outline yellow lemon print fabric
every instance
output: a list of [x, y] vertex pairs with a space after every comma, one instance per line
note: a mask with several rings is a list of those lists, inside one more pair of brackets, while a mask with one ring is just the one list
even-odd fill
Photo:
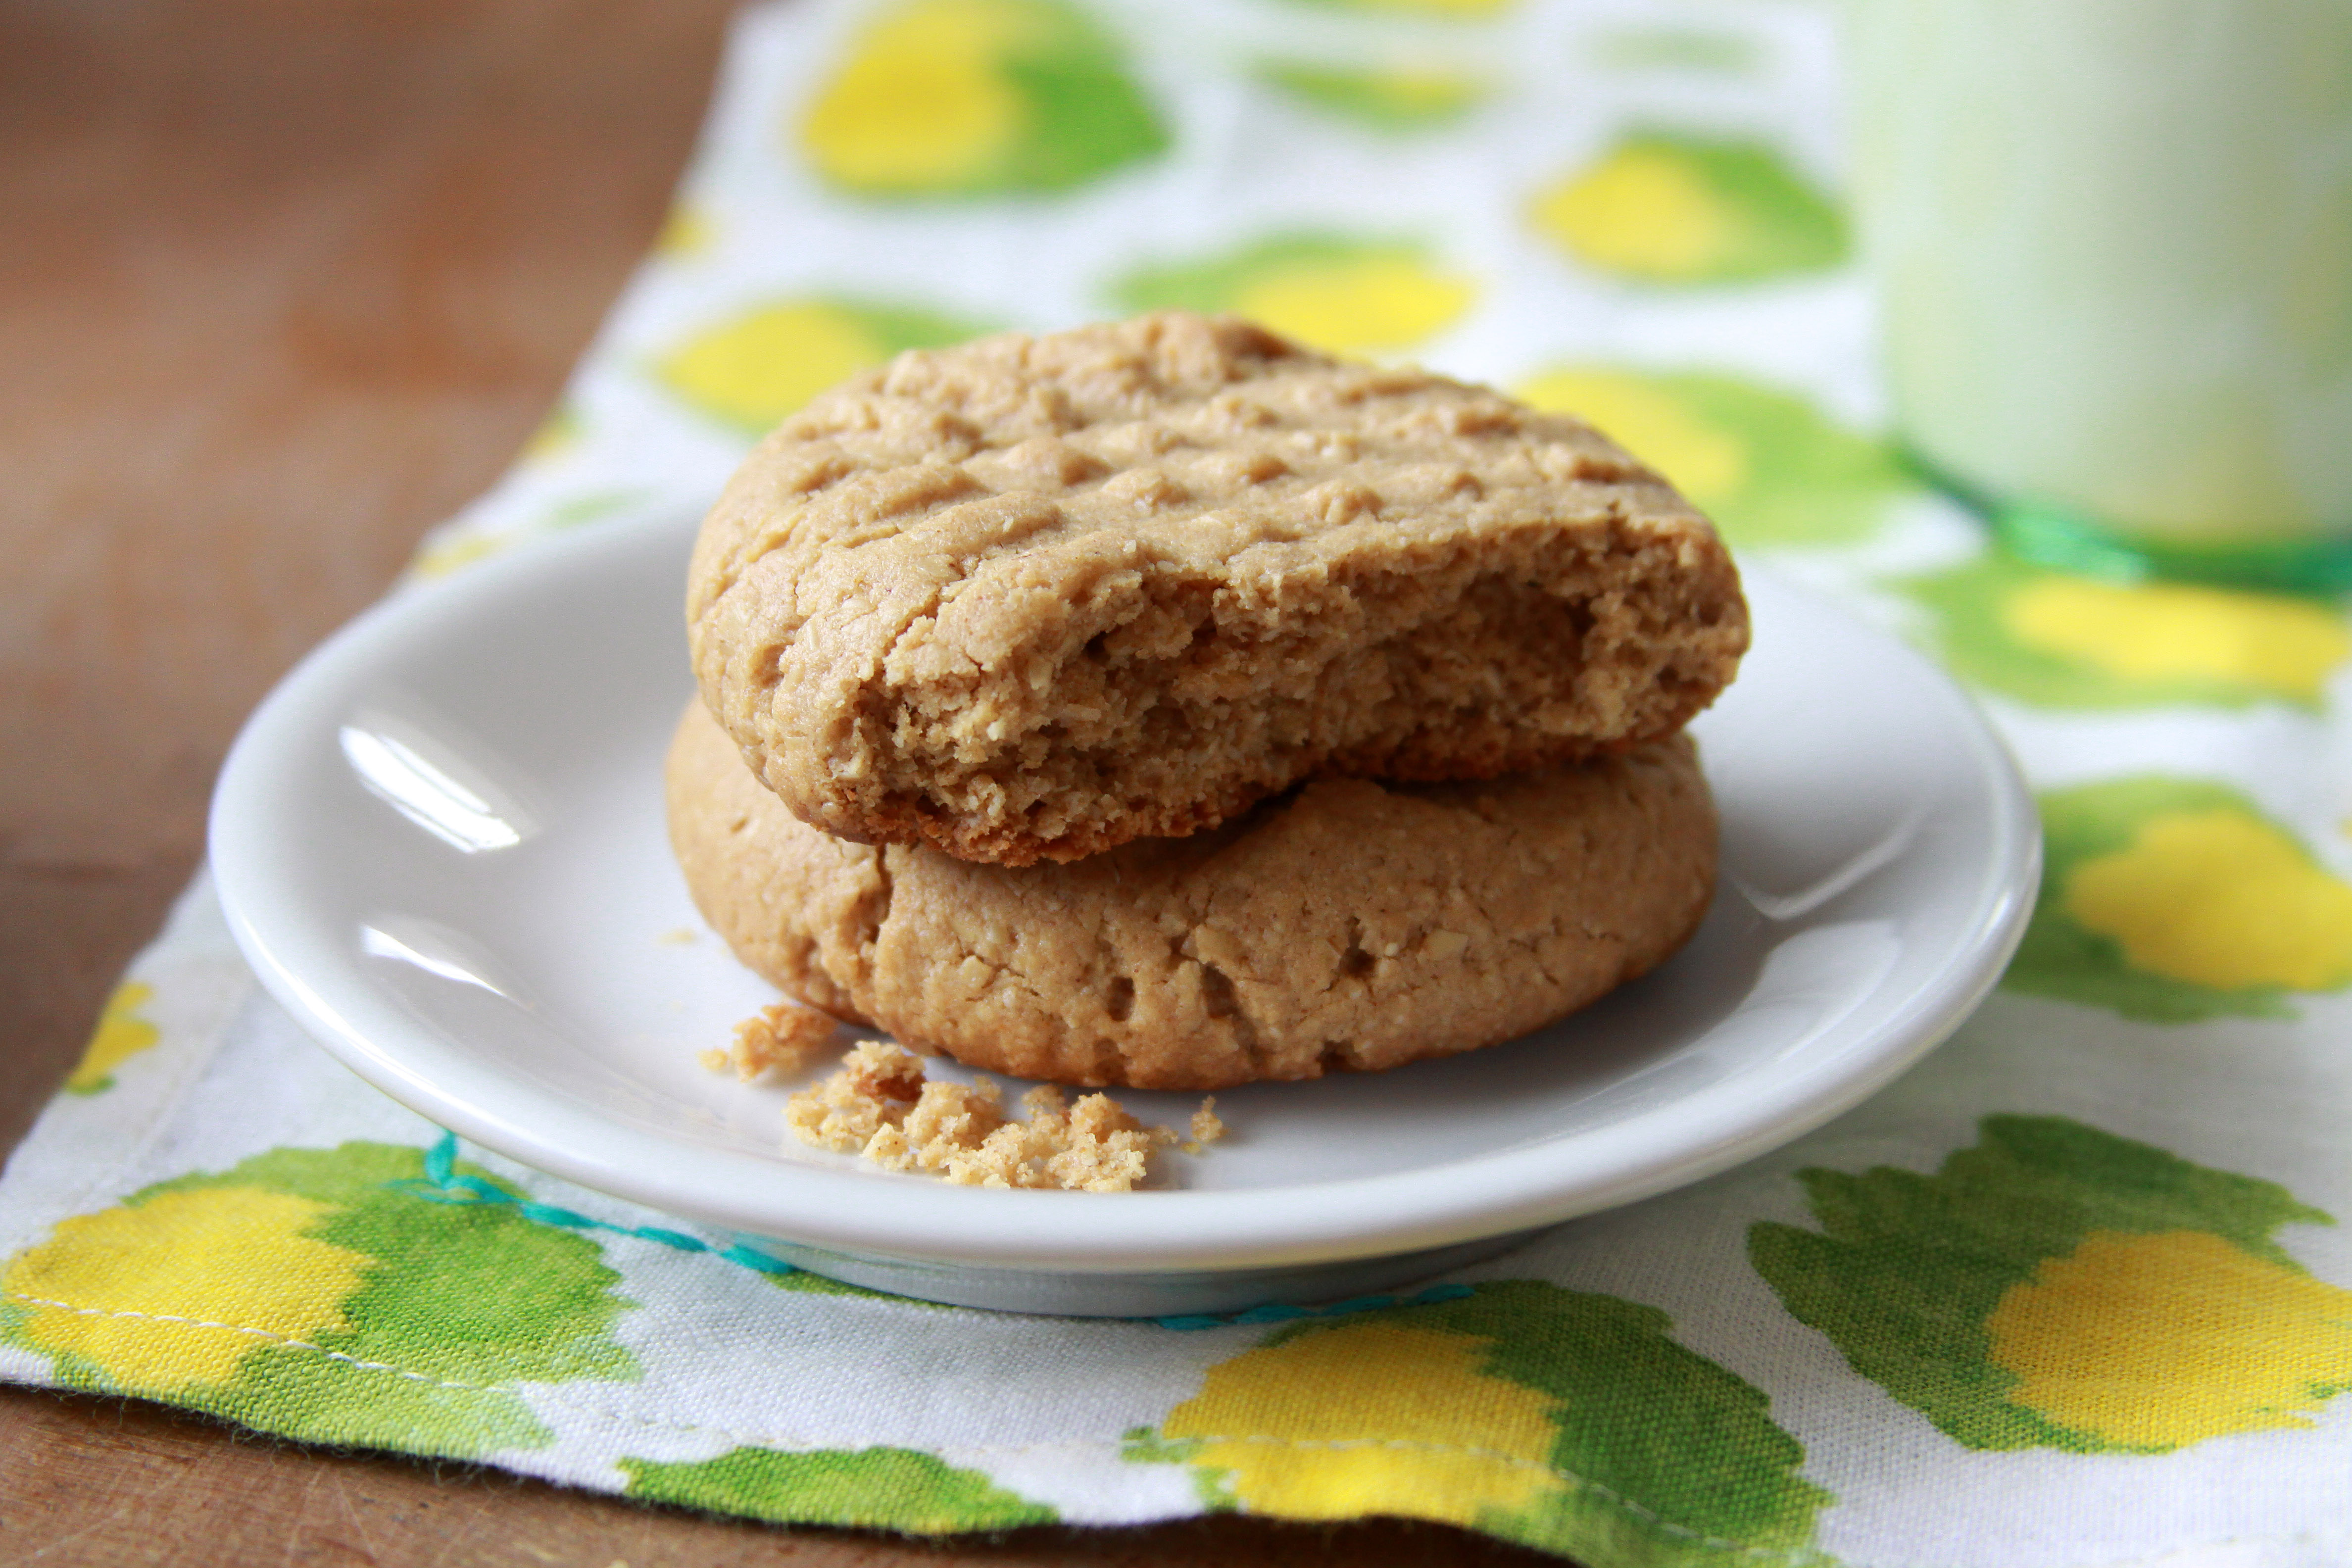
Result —
[[1709, 139], [1677, 132], [1643, 132], [1625, 136], [1593, 163], [1538, 191], [1528, 211], [1535, 230], [1585, 267], [1630, 280], [1660, 285], [1727, 284], [1823, 269], [1843, 261], [1849, 247], [1845, 222], [1837, 206], [1762, 143]]
[[2352, 655], [2352, 629], [2339, 607], [2312, 599], [2181, 584], [2119, 584], [2042, 571], [1994, 553], [1955, 570], [1897, 584], [1936, 615], [1937, 649], [1957, 672], [1993, 690], [2048, 707], [2094, 709], [2180, 703], [2241, 707], [2266, 700], [2315, 709], [2331, 675]]
[[659, 360], [656, 375], [670, 391], [698, 410], [749, 434], [762, 434], [825, 389], [906, 349], [950, 345], [977, 334], [974, 325], [919, 309], [885, 307], [826, 299], [800, 299], [774, 302], [719, 321], [694, 334]]
[[917, 0], [883, 15], [855, 40], [849, 57], [810, 104], [797, 129], [801, 149], [817, 173], [844, 193], [874, 197], [965, 196], [1065, 191], [1166, 149], [1170, 133], [1129, 74], [1117, 45], [1083, 11], [1055, 0]]
[[1469, 1297], [1291, 1325], [1207, 1371], [1200, 1392], [1130, 1440], [1132, 1458], [1188, 1465], [1214, 1505], [1291, 1519], [1339, 1519], [1381, 1512], [1458, 1523], [1588, 1562], [1670, 1564], [1735, 1562], [1761, 1553], [1800, 1555], [1811, 1545], [1813, 1516], [1828, 1495], [1796, 1475], [1803, 1450], [1770, 1420], [1762, 1393], [1669, 1338], [1666, 1315], [1650, 1307], [1528, 1280], [1482, 1284]]
[[1559, 1487], [1548, 1464], [1554, 1434], [1547, 1394], [1535, 1388], [1487, 1379], [1480, 1369], [1489, 1342], [1461, 1334], [1374, 1322], [1345, 1325], [1244, 1354], [1211, 1369], [1201, 1394], [1171, 1413], [1161, 1431], [1171, 1440], [1198, 1440], [1193, 1463], [1223, 1473], [1234, 1500], [1246, 1510], [1294, 1518], [1346, 1518], [1395, 1510], [1470, 1526], [1491, 1507], [1520, 1512]]
[[2311, 1426], [2321, 1405], [2352, 1384], [2352, 1292], [2312, 1277], [2273, 1240], [2283, 1225], [2334, 1223], [2273, 1184], [2193, 1164], [2159, 1149], [2056, 1117], [1988, 1117], [1976, 1146], [1950, 1155], [1934, 1176], [1885, 1167], [1855, 1175], [1818, 1169], [1800, 1172], [1819, 1231], [1767, 1222], [1750, 1228], [1750, 1260], [1797, 1318], [1830, 1337], [1853, 1368], [1973, 1448], [2164, 1453], [2234, 1434]]
[[64, 1082], [66, 1091], [79, 1095], [93, 1095], [113, 1087], [115, 1069], [133, 1057], [152, 1047], [162, 1037], [158, 1027], [141, 1015], [140, 1009], [153, 997], [153, 987], [142, 982], [120, 983], [109, 997], [79, 1063]]
[[2143, 776], [2047, 793], [2039, 801], [2046, 837], [2043, 879], [2032, 923], [2002, 984], [2010, 989], [2110, 1008], [2146, 1022], [2183, 1022], [2224, 1016], [2291, 1017], [2290, 993], [2338, 991], [2352, 984], [2352, 886], [2327, 871], [2295, 837], [2234, 790], [2202, 781]]
[[1727, 541], [1745, 547], [1830, 546], [1858, 542], [1883, 525], [1894, 503], [1919, 489], [1890, 447], [1832, 423], [1803, 397], [1717, 374], [1659, 374], [1608, 366], [1570, 366], [1540, 373], [1514, 389], [1531, 406], [1582, 417], [1664, 476], [1710, 517]]
[[30, 1310], [21, 1327], [24, 1338], [47, 1352], [86, 1368], [103, 1386], [164, 1396], [231, 1381], [245, 1356], [267, 1344], [293, 1342], [349, 1329], [341, 1304], [361, 1288], [369, 1258], [312, 1237], [307, 1229], [330, 1213], [327, 1205], [293, 1194], [247, 1186], [159, 1193], [146, 1201], [62, 1221], [48, 1242], [19, 1257], [0, 1278], [11, 1301]]
[[1326, 235], [1295, 235], [1271, 237], [1209, 260], [1139, 269], [1127, 277], [1114, 291], [1118, 304], [1129, 311], [1165, 308], [1237, 312], [1301, 343], [1338, 355], [1368, 355], [1408, 350], [1447, 329], [1466, 314], [1477, 294], [1471, 279], [1440, 263], [1419, 243]]
[[[2310, 1408], [2331, 1391], [2352, 1383], [2352, 1293], [2250, 1252], [2210, 1231], [2185, 1229], [2152, 1233], [2089, 1232], [2070, 1254], [2042, 1261], [2031, 1279], [2006, 1291], [1985, 1322], [1991, 1361], [2018, 1379], [2010, 1398], [2067, 1429], [2095, 1433], [2116, 1447], [2162, 1451], [2236, 1432], [2311, 1426]], [[2146, 1397], [2150, 1367], [2166, 1369], [2163, 1398]]]
[[668, 214], [655, 241], [655, 254], [660, 257], [683, 259], [698, 257], [709, 251], [714, 243], [719, 227], [719, 222], [706, 207], [682, 203]]
[[635, 1377], [635, 1363], [606, 1332], [626, 1303], [592, 1241], [523, 1219], [510, 1205], [435, 1205], [403, 1188], [423, 1176], [423, 1151], [388, 1144], [348, 1143], [333, 1149], [277, 1149], [221, 1173], [189, 1176], [136, 1194], [117, 1206], [60, 1221], [47, 1239], [0, 1264], [0, 1340], [47, 1358], [66, 1386], [172, 1400], [288, 1437], [468, 1457], [551, 1440], [512, 1384]]

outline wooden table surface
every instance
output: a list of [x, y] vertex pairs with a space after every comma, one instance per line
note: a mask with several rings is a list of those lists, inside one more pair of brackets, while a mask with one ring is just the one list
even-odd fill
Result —
[[[490, 482], [535, 426], [656, 227], [698, 121], [726, 17], [724, 0], [0, 0], [0, 1151], [13, 1146], [77, 1056], [107, 988], [196, 867], [210, 780], [244, 713], [307, 647], [383, 591], [422, 532]], [[1039, 1530], [940, 1543], [835, 1531], [786, 1531], [568, 1491], [493, 1471], [285, 1446], [157, 1405], [0, 1387], [0, 1563], [714, 1564], [1528, 1563], [1553, 1561], [1446, 1528], [1381, 1521], [1327, 1530], [1225, 1519], [1123, 1532]]]

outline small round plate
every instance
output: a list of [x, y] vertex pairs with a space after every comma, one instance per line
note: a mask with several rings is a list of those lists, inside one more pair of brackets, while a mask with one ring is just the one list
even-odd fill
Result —
[[[1247, 1087], [1218, 1097], [1230, 1137], [1200, 1156], [1169, 1155], [1169, 1189], [1103, 1195], [954, 1187], [799, 1146], [782, 1130], [783, 1086], [739, 1084], [696, 1061], [773, 995], [701, 925], [669, 856], [661, 800], [661, 757], [690, 691], [679, 604], [691, 520], [562, 536], [387, 601], [323, 644], [260, 706], [231, 752], [212, 808], [211, 861], [234, 931], [268, 988], [333, 1055], [394, 1099], [513, 1160], [759, 1244], [815, 1271], [929, 1299], [1030, 1310], [1138, 1315], [1213, 1310], [1371, 1289], [1497, 1248], [1526, 1230], [1656, 1194], [1750, 1159], [1855, 1105], [1948, 1036], [1992, 984], [2023, 930], [2039, 874], [2033, 809], [2006, 752], [1960, 691], [1926, 659], [1801, 591], [1751, 571], [1756, 644], [1735, 687], [1694, 726], [1723, 817], [1721, 889], [1697, 938], [1665, 966], [1582, 1013], [1507, 1045], [1382, 1074]], [[1122, 1092], [1145, 1119], [1181, 1125], [1197, 1097]]]

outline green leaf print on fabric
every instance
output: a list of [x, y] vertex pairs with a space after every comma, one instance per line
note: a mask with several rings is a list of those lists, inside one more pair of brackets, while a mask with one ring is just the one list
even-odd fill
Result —
[[1573, 414], [1588, 421], [1663, 475], [1712, 519], [1727, 541], [1745, 547], [1855, 543], [1881, 525], [1895, 502], [1921, 489], [1892, 447], [1836, 425], [1795, 394], [1718, 374], [1652, 373], [1620, 367], [1573, 366], [1541, 373], [1516, 388], [1517, 396], [1538, 409]]
[[1444, 269], [1419, 242], [1319, 234], [1274, 236], [1216, 258], [1136, 270], [1116, 286], [1116, 300], [1128, 310], [1175, 308], [1206, 312], [1234, 311], [1310, 347], [1342, 355], [1407, 349], [1454, 323], [1468, 310], [1477, 291], [1468, 278]]
[[2147, 775], [2052, 792], [2038, 797], [2046, 841], [2042, 879], [2033, 920], [2001, 984], [2009, 989], [2105, 1007], [2142, 1021], [2177, 1023], [2226, 1016], [2294, 1017], [2289, 993], [2335, 991], [2352, 984], [2352, 888], [2320, 867], [2302, 844], [2236, 791], [2211, 783]]
[[2120, 584], [2043, 571], [1993, 552], [1954, 570], [1896, 584], [1937, 616], [1937, 650], [1956, 672], [1995, 691], [2045, 707], [2095, 709], [2192, 703], [2238, 708], [2270, 700], [2317, 710], [2326, 678], [2352, 654], [2352, 627], [2336, 606], [2304, 598], [2174, 584]]
[[2211, 1169], [2062, 1118], [1995, 1116], [1981, 1122], [1979, 1144], [1950, 1155], [1934, 1176], [1880, 1166], [1858, 1176], [1814, 1168], [1799, 1173], [1821, 1232], [1766, 1221], [1750, 1228], [1750, 1260], [1795, 1317], [1827, 1335], [1858, 1371], [1969, 1448], [2162, 1453], [2224, 1434], [2312, 1425], [2307, 1412], [2352, 1382], [2352, 1293], [2312, 1278], [2271, 1239], [2281, 1225], [2334, 1223], [2274, 1184]]
[[806, 297], [773, 302], [707, 326], [661, 358], [654, 369], [656, 379], [691, 406], [749, 435], [763, 434], [818, 394], [905, 349], [945, 346], [962, 342], [982, 330], [968, 322], [919, 309]]
[[1529, 215], [1536, 229], [1578, 261], [1598, 270], [1641, 282], [1682, 285], [1741, 282], [1829, 268], [1846, 258], [1847, 226], [1840, 210], [1765, 144], [1658, 132], [1630, 134], [1592, 163], [1538, 192]]
[[1483, 1283], [1467, 1298], [1290, 1324], [1207, 1373], [1200, 1394], [1173, 1409], [1156, 1431], [1129, 1434], [1127, 1453], [1139, 1458], [1178, 1459], [1213, 1485], [1223, 1506], [1292, 1519], [1339, 1519], [1382, 1512], [1450, 1521], [1593, 1563], [1650, 1565], [1732, 1563], [1763, 1553], [1810, 1562], [1813, 1516], [1830, 1497], [1797, 1475], [1803, 1449], [1771, 1421], [1763, 1392], [1670, 1339], [1667, 1315], [1654, 1308], [1534, 1281]]
[[782, 1521], [932, 1533], [1003, 1530], [1056, 1521], [1055, 1510], [998, 1487], [981, 1471], [950, 1468], [930, 1454], [898, 1447], [791, 1452], [745, 1446], [706, 1462], [667, 1464], [635, 1458], [620, 1459], [633, 1497]]
[[11, 1258], [0, 1284], [21, 1314], [6, 1331], [10, 1342], [51, 1357], [60, 1378], [74, 1386], [166, 1399], [291, 1437], [466, 1458], [551, 1440], [510, 1384], [635, 1378], [636, 1363], [607, 1332], [629, 1302], [610, 1293], [618, 1278], [586, 1238], [531, 1223], [509, 1206], [428, 1205], [386, 1185], [424, 1173], [422, 1150], [356, 1142], [330, 1150], [277, 1149], [224, 1173], [193, 1175], [146, 1188], [115, 1207], [62, 1221], [47, 1241]]
[[105, 1005], [79, 1063], [63, 1083], [66, 1091], [77, 1095], [95, 1095], [114, 1087], [114, 1070], [133, 1057], [153, 1047], [162, 1037], [158, 1027], [141, 1015], [140, 1009], [154, 996], [153, 987], [142, 982], [128, 981], [117, 984]]
[[1307, 60], [1268, 59], [1257, 65], [1256, 76], [1305, 104], [1381, 132], [1408, 132], [1430, 129], [1460, 120], [1486, 96], [1486, 86], [1475, 78], [1455, 71], [1424, 68], [1361, 69], [1329, 66]]
[[877, 197], [961, 196], [1064, 191], [1167, 149], [1170, 133], [1129, 76], [1116, 44], [1082, 12], [1057, 0], [916, 0], [885, 14], [856, 38], [849, 58], [813, 100], [800, 126], [801, 147], [818, 174], [846, 193]]
[[1744, 34], [1701, 27], [1665, 26], [1629, 26], [1604, 31], [1594, 39], [1589, 57], [1604, 68], [1629, 70], [1664, 70], [1736, 75], [1753, 72], [1764, 64], [1765, 55], [1756, 39]]

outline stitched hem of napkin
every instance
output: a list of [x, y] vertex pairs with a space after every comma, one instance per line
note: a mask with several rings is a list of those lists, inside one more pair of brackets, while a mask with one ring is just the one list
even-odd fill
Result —
[[[557, 1384], [484, 1384], [442, 1379], [391, 1363], [369, 1361], [273, 1331], [224, 1321], [123, 1309], [82, 1306], [14, 1291], [0, 1291], [0, 1300], [88, 1317], [143, 1321], [237, 1333], [288, 1349], [306, 1352], [365, 1371], [383, 1372], [423, 1385], [465, 1392], [524, 1395], [618, 1425], [717, 1436], [734, 1443], [790, 1451], [875, 1445], [863, 1436], [837, 1445], [806, 1434], [769, 1433], [638, 1415], [567, 1396]], [[1780, 1563], [1811, 1563], [1822, 1561], [1820, 1553], [1759, 1547], [1696, 1531], [1666, 1519], [1610, 1488], [1562, 1468], [1499, 1450], [1391, 1438], [1297, 1439], [1267, 1434], [1187, 1435], [1187, 1441], [1209, 1444], [1241, 1443], [1281, 1447], [1297, 1451], [1338, 1452], [1380, 1449], [1485, 1461], [1542, 1474], [1633, 1518], [1644, 1526], [1696, 1545]], [[961, 1456], [1016, 1455], [1059, 1449], [1103, 1450], [1098, 1439], [1075, 1439], [1022, 1444], [950, 1444], [940, 1449]], [[120, 1390], [131, 1397], [154, 1397]]]
[[[93, 1308], [1, 1289], [0, 1300], [86, 1316], [142, 1321], [237, 1333], [369, 1371], [381, 1371], [423, 1385], [472, 1393], [503, 1394], [554, 1405], [618, 1426], [714, 1436], [739, 1444], [791, 1451], [876, 1447], [868, 1435], [831, 1441], [811, 1434], [774, 1433], [640, 1415], [569, 1396], [555, 1384], [483, 1384], [438, 1378], [387, 1363], [372, 1362], [272, 1331], [229, 1322], [124, 1309]], [[1476, 1459], [1543, 1474], [1661, 1532], [1695, 1545], [1761, 1561], [1792, 1565], [1824, 1563], [1832, 1559], [1815, 1548], [1794, 1551], [1757, 1546], [1705, 1533], [1665, 1518], [1601, 1483], [1523, 1456], [1474, 1447], [1383, 1438], [1307, 1439], [1246, 1434], [1187, 1434], [1187, 1441], [1206, 1444], [1244, 1443], [1300, 1451], [1338, 1452], [1377, 1449]], [[2160, 1568], [2168, 1563], [2191, 1563], [2198, 1553], [2239, 1547], [2352, 1545], [2352, 1534], [2328, 1541], [2305, 1534], [2242, 1534], [2182, 1544], [2147, 1556], [2071, 1559], [2064, 1568]], [[1105, 1451], [1106, 1445], [1097, 1439], [1068, 1439], [1019, 1444], [943, 1444], [935, 1452], [973, 1457], [1022, 1455], [1057, 1450]], [[1925, 1559], [1855, 1563], [1853, 1568], [1949, 1568], [1945, 1563]], [[81, 1390], [149, 1398], [132, 1390]], [[1280, 1513], [1260, 1512], [1254, 1517], [1284, 1518]]]

